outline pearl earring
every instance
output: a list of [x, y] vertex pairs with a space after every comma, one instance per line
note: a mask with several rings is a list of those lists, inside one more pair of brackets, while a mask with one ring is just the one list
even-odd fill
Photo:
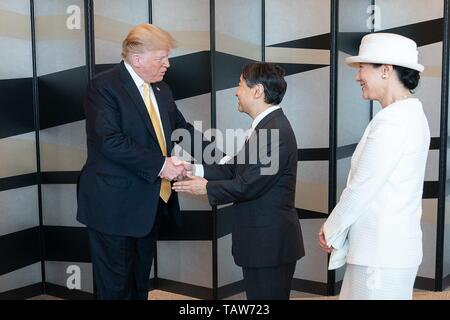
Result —
[[382, 79], [386, 79], [387, 77], [384, 73], [382, 76]]

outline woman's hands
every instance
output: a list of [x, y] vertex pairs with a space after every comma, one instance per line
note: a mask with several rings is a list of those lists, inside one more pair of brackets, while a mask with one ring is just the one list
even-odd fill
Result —
[[318, 235], [319, 237], [319, 244], [322, 250], [327, 253], [331, 253], [333, 249], [327, 245], [324, 232], [324, 224], [321, 225]]

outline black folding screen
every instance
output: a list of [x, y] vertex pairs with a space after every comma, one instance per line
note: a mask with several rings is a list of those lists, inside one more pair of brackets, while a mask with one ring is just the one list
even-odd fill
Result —
[[[131, 2], [122, 0], [0, 0], [0, 261], [0, 298], [26, 298], [44, 293], [70, 299], [90, 299], [94, 290], [86, 229], [76, 221], [76, 179], [86, 158], [83, 101], [86, 85], [96, 75], [120, 61], [121, 42], [131, 27], [142, 22], [151, 22], [169, 31], [179, 43], [170, 56], [171, 67], [165, 79], [172, 87], [178, 107], [187, 119], [205, 131], [209, 129], [246, 129], [252, 121], [237, 111], [235, 94], [241, 68], [250, 61], [267, 61], [279, 63], [286, 71], [288, 87], [282, 106], [293, 127], [298, 142], [299, 162], [296, 205], [304, 236], [306, 256], [298, 262], [293, 283], [293, 290], [325, 295], [338, 294], [344, 270], [327, 272], [327, 255], [321, 252], [317, 242], [317, 231], [338, 200], [346, 181], [351, 155], [366, 125], [379, 109], [379, 105], [361, 100], [359, 85], [354, 82], [355, 70], [345, 67], [345, 56], [356, 54], [361, 36], [370, 32], [389, 31], [409, 36], [419, 44], [421, 61], [426, 67], [417, 95], [424, 104], [432, 135], [423, 199], [424, 258], [415, 287], [431, 290], [442, 290], [450, 284], [450, 239], [446, 184], [449, 174], [447, 168], [447, 146], [449, 87], [449, 0], [391, 0], [136, 0]], [[235, 265], [231, 255], [231, 217], [228, 206], [210, 208], [206, 198], [181, 195], [183, 224], [179, 227], [168, 224], [162, 228], [149, 287], [206, 299], [222, 299], [243, 292], [242, 271]]]

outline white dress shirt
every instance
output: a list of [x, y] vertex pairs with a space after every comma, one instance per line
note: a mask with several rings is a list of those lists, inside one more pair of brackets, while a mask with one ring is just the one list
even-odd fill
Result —
[[[143, 86], [145, 82], [133, 69], [125, 60], [124, 64], [127, 70], [131, 76], [134, 82], [140, 93], [143, 100], [144, 100], [144, 88]], [[150, 98], [152, 103], [155, 108], [162, 129], [163, 128], [164, 128], [162, 123], [158, 104], [151, 85], [149, 86], [149, 90]], [[163, 138], [164, 138], [164, 142], [166, 142], [165, 133], [164, 135], [164, 130], [162, 130]], [[165, 161], [164, 163], [159, 174], [160, 175], [163, 170], [165, 166]]]
[[[275, 105], [277, 106], [272, 106], [267, 109], [259, 114], [253, 121], [249, 129], [247, 130], [246, 135], [246, 140], [248, 140], [253, 133], [258, 124], [268, 115], [274, 111], [275, 111], [281, 108], [279, 105]], [[195, 176], [204, 177], [204, 170], [203, 165], [197, 164], [195, 165], [194, 166], [194, 171], [193, 173]], [[224, 164], [233, 158], [229, 156], [224, 156], [219, 162], [219, 164]]]

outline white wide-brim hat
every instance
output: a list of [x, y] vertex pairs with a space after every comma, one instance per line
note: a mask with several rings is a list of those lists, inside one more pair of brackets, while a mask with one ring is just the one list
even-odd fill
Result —
[[424, 70], [424, 66], [418, 63], [418, 52], [416, 42], [406, 37], [397, 34], [387, 33], [372, 33], [363, 37], [360, 44], [358, 56], [347, 57], [345, 61], [350, 67], [359, 67], [360, 62], [361, 63], [387, 64], [409, 68], [421, 72]]

